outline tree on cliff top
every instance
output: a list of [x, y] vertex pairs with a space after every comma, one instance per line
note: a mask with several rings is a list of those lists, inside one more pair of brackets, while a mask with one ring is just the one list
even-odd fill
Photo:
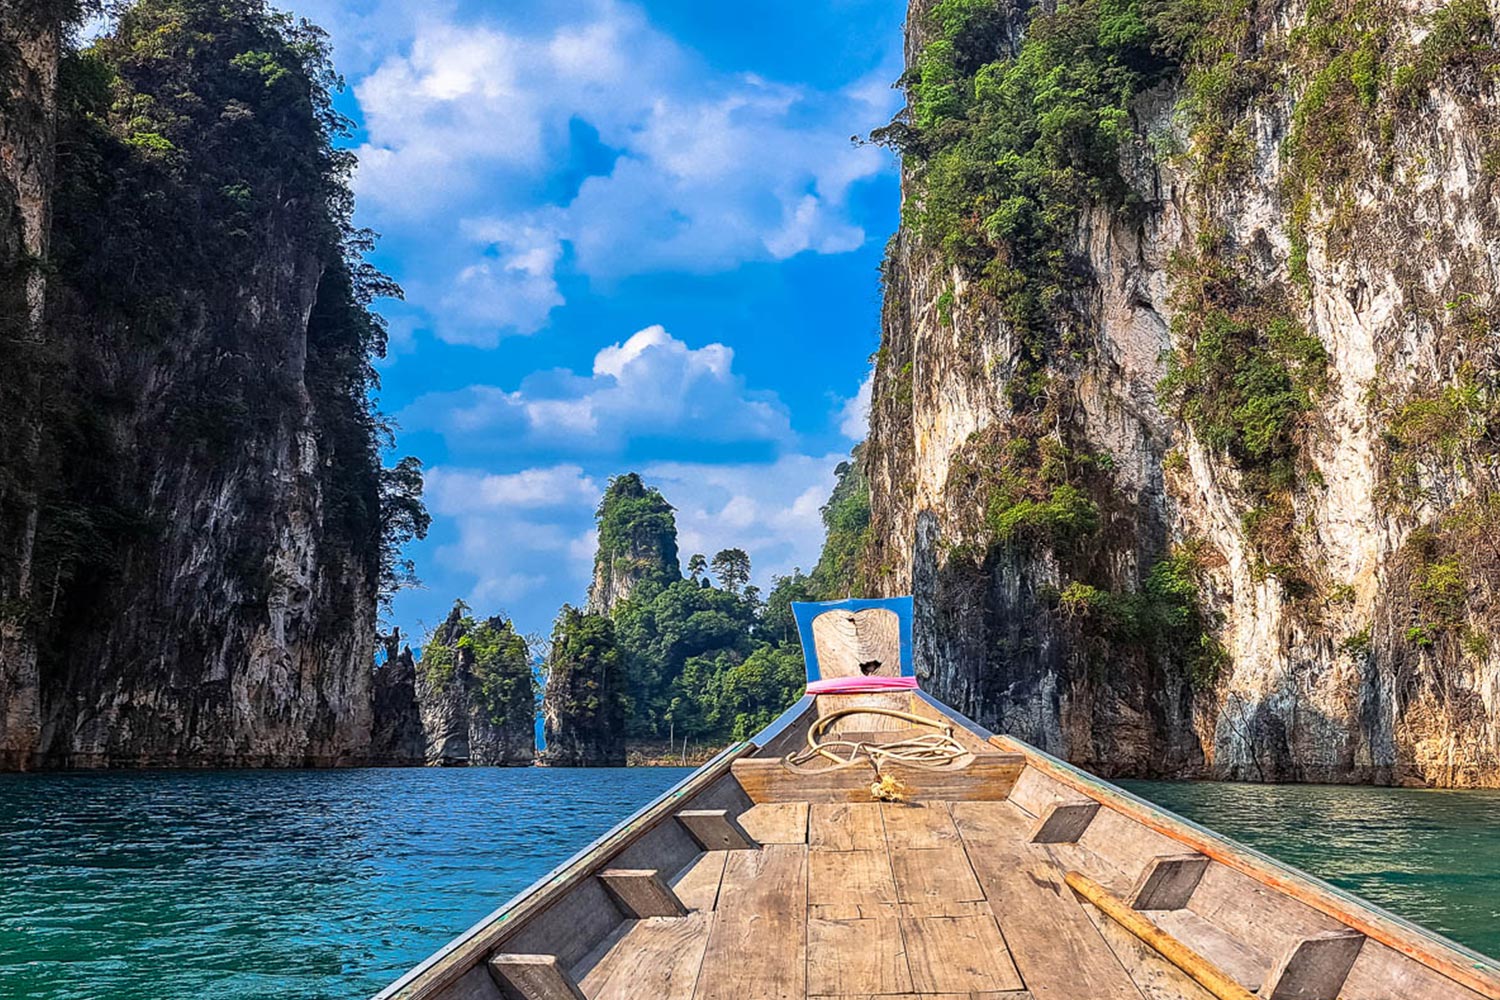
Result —
[[638, 474], [633, 472], [612, 477], [596, 511], [598, 538], [594, 585], [590, 595], [590, 610], [609, 611], [620, 596], [612, 591], [611, 581], [625, 581], [625, 593], [642, 583], [666, 585], [681, 579], [674, 511], [656, 488], [646, 486]]
[[458, 599], [445, 619], [424, 642], [418, 670], [429, 684], [445, 688], [461, 670], [467, 670], [477, 683], [481, 702], [490, 721], [498, 725], [534, 716], [536, 688], [531, 655], [526, 640], [516, 632], [511, 621], [502, 615], [476, 620], [466, 602]]

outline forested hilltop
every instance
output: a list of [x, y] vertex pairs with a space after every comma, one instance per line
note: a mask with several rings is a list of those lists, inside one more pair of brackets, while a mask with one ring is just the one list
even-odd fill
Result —
[[336, 79], [322, 32], [253, 0], [140, 0], [118, 10], [111, 30], [82, 48], [68, 41], [85, 4], [0, 0], [0, 463], [0, 766], [332, 764], [370, 760], [373, 719], [372, 669], [378, 605], [405, 573], [399, 546], [426, 529], [419, 468], [412, 459], [384, 469], [379, 457], [387, 432], [371, 396], [386, 331], [371, 302], [400, 291], [363, 260], [373, 237], [351, 226], [350, 154], [334, 148], [346, 126], [329, 101]]
[[1021, 5], [991, 0], [912, 0], [908, 11], [906, 110], [875, 136], [903, 154], [903, 222], [884, 263], [885, 308], [865, 460], [873, 524], [857, 564], [876, 593], [915, 593], [918, 672], [928, 689], [978, 720], [1107, 774], [1500, 785], [1500, 561], [1500, 362], [1495, 290], [1500, 283], [1500, 84], [1495, 11], [1480, 0], [1419, 3], [1400, 0], [1093, 0]]
[[751, 556], [736, 547], [712, 555], [694, 553], [681, 563], [673, 508], [662, 494], [633, 472], [612, 478], [597, 510], [599, 545], [586, 610], [564, 607], [551, 638], [544, 705], [545, 763], [573, 765], [625, 763], [627, 743], [658, 757], [715, 747], [753, 735], [798, 699], [805, 685], [805, 670], [790, 603], [844, 596], [854, 583], [852, 559], [869, 524], [868, 492], [859, 481], [858, 464], [851, 462], [838, 467], [839, 483], [822, 515], [829, 535], [823, 556], [809, 575], [798, 570], [778, 578], [764, 595], [751, 582]]

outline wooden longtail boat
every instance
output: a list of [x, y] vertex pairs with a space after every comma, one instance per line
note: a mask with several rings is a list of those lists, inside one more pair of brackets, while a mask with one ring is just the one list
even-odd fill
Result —
[[731, 747], [380, 993], [377, 1000], [781, 1000], [820, 998], [1191, 1000], [1460, 1000], [1500, 997], [1500, 966], [1489, 959], [1135, 797], [1015, 739], [994, 736], [917, 689], [912, 660], [910, 598], [794, 605], [808, 665], [809, 693], [756, 737]]

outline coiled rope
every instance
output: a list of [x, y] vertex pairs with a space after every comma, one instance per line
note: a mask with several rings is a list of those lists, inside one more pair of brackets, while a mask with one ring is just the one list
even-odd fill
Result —
[[[942, 767], [967, 754], [968, 750], [953, 737], [953, 727], [947, 723], [927, 717], [892, 709], [872, 707], [856, 707], [836, 711], [820, 718], [809, 728], [806, 747], [789, 755], [786, 759], [788, 766], [799, 767], [821, 756], [839, 766], [855, 765], [861, 758], [868, 759], [878, 775], [885, 762], [897, 761], [906, 766], [929, 769]], [[823, 733], [836, 721], [849, 715], [881, 715], [900, 719], [916, 725], [937, 729], [942, 731], [886, 743], [837, 739], [822, 740]]]

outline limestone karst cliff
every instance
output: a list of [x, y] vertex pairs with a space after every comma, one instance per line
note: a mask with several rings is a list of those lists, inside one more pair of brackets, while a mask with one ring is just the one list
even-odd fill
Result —
[[890, 247], [870, 435], [863, 454], [873, 518], [861, 568], [878, 591], [916, 593], [919, 671], [933, 692], [986, 723], [1105, 773], [1500, 786], [1500, 650], [1497, 645], [1500, 405], [1495, 289], [1500, 261], [1495, 14], [1481, 2], [1381, 0], [1016, 4], [991, 0], [914, 0], [909, 11], [907, 110], [878, 136], [903, 152], [903, 226]]
[[115, 28], [80, 51], [62, 41], [71, 4], [34, 0], [0, 1], [0, 384], [5, 414], [0, 439], [0, 767], [139, 765], [318, 765], [363, 762], [371, 752], [373, 655], [378, 598], [402, 537], [424, 526], [416, 467], [381, 470], [381, 423], [369, 397], [385, 331], [367, 304], [394, 288], [361, 260], [369, 238], [349, 226], [348, 157], [331, 146], [341, 126], [326, 89], [334, 78], [320, 34], [250, 1], [142, 0], [119, 13]]
[[509, 620], [499, 616], [477, 621], [459, 601], [425, 644], [416, 670], [416, 697], [425, 741], [424, 762], [437, 765], [513, 766], [531, 764], [535, 755], [536, 692], [530, 650]]
[[637, 473], [631, 472], [612, 478], [599, 504], [597, 515], [599, 539], [592, 582], [589, 589], [587, 607], [590, 612], [607, 614], [629, 597], [644, 580], [665, 585], [681, 578], [673, 510], [656, 489], [646, 487]]
[[545, 747], [537, 762], [549, 766], [623, 766], [626, 760], [625, 735], [627, 716], [625, 659], [617, 642], [614, 625], [608, 616], [563, 606], [553, 630], [547, 668], [547, 680], [542, 708]]

